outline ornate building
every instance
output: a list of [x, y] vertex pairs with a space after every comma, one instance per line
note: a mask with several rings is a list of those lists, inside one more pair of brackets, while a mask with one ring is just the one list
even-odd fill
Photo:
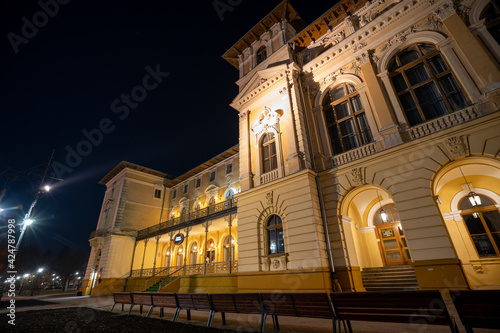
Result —
[[287, 0], [280, 4], [222, 56], [239, 71], [239, 92], [230, 105], [239, 112], [239, 144], [177, 178], [123, 161], [101, 181], [107, 189], [97, 230], [89, 237], [92, 249], [84, 285], [93, 296], [119, 290], [143, 290], [158, 281], [163, 290], [183, 291], [344, 290], [467, 288], [500, 288], [500, 111], [500, 9], [494, 1], [385, 0], [363, 1], [346, 0], [336, 5], [310, 25], [306, 25]]

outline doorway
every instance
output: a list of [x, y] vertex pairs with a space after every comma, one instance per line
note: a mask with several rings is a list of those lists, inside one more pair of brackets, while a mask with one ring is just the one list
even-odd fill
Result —
[[385, 223], [381, 225], [377, 225], [377, 236], [383, 260], [386, 266], [403, 265], [411, 263], [411, 258], [404, 233], [399, 222], [394, 222], [392, 223]]

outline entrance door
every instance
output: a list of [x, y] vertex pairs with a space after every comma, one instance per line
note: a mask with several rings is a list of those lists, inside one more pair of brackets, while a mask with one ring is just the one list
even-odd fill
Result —
[[377, 236], [379, 240], [379, 243], [383, 258], [386, 266], [399, 265], [407, 264], [411, 262], [411, 258], [403, 231], [398, 221], [394, 223], [385, 223], [377, 226]]

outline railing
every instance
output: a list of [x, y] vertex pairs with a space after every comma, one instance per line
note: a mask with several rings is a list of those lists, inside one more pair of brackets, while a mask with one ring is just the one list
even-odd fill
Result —
[[[220, 262], [216, 262], [204, 264], [200, 264], [188, 265], [185, 266], [185, 275], [203, 274], [203, 267], [206, 265], [205, 274], [229, 273], [229, 268], [231, 265], [231, 273], [237, 272], [238, 268], [238, 260], [233, 260], [230, 265], [228, 261]], [[144, 277], [159, 278], [163, 276], [170, 276], [172, 277], [177, 276], [184, 275], [184, 266], [172, 266], [174, 267], [162, 268], [155, 268], [153, 271], [153, 268], [133, 270], [131, 273], [130, 277]]]
[[233, 198], [207, 207], [202, 209], [191, 212], [187, 214], [182, 215], [179, 217], [173, 218], [159, 224], [138, 231], [137, 239], [139, 240], [154, 236], [168, 230], [169, 228], [199, 219], [209, 217], [213, 215], [218, 215], [223, 212], [231, 210], [233, 208], [237, 207], [237, 199]]
[[352, 150], [350, 150], [344, 153], [333, 156], [333, 162], [335, 166], [339, 166], [361, 158], [371, 155], [377, 152], [376, 142], [371, 143], [367, 144]]
[[479, 117], [481, 114], [473, 105], [464, 109], [459, 110], [431, 120], [421, 124], [411, 127], [407, 131], [411, 139], [416, 139], [456, 125], [458, 125]]
[[106, 230], [95, 230], [90, 234], [89, 239], [92, 239], [98, 237], [106, 237], [108, 235], [108, 231]]
[[260, 185], [266, 184], [279, 178], [279, 171], [280, 170], [276, 169], [261, 175], [260, 178]]

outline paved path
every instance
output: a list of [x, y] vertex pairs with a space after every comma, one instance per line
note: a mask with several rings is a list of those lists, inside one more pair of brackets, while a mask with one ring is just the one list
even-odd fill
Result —
[[[29, 299], [34, 299], [50, 301], [56, 303], [42, 306], [26, 307], [17, 308], [15, 312], [54, 309], [73, 307], [84, 307], [107, 311], [109, 311], [114, 303], [112, 296], [91, 297], [87, 296], [74, 297], [76, 296], [60, 295], [53, 295], [29, 297], [25, 296], [16, 296], [16, 300]], [[358, 333], [445, 333], [450, 332], [448, 326], [424, 325], [416, 325], [385, 323], [365, 322], [352, 322], [353, 332]], [[302, 318], [288, 317], [279, 317], [280, 329], [280, 333], [298, 333], [313, 332], [315, 333], [332, 332], [332, 321], [325, 319]], [[234, 329], [243, 332], [255, 332], [259, 330], [260, 322], [260, 315], [226, 314], [227, 326], [222, 326], [221, 314], [216, 313], [213, 323], [213, 327]], [[191, 311], [191, 321], [186, 321], [186, 311], [182, 310], [179, 316], [178, 322], [188, 323], [194, 325], [205, 326], [208, 318], [208, 312], [198, 311]], [[165, 319], [170, 321], [173, 317], [174, 309], [165, 308]], [[268, 318], [266, 325], [266, 332], [273, 332], [272, 319]], [[474, 329], [474, 333], [487, 333], [500, 332], [498, 330]], [[457, 319], [457, 316], [452, 305], [447, 304], [450, 314]], [[154, 309], [152, 317], [159, 317], [159, 309]], [[136, 306], [131, 313], [139, 315], [139, 306]], [[117, 305], [113, 312], [121, 313], [121, 305]], [[460, 332], [465, 332], [460, 322], [457, 322]], [[6, 309], [0, 309], [0, 315], [7, 313]], [[128, 311], [128, 307], [126, 305], [124, 314]], [[146, 314], [148, 309], [145, 309], [142, 316]], [[2, 301], [9, 300], [4, 297]]]

